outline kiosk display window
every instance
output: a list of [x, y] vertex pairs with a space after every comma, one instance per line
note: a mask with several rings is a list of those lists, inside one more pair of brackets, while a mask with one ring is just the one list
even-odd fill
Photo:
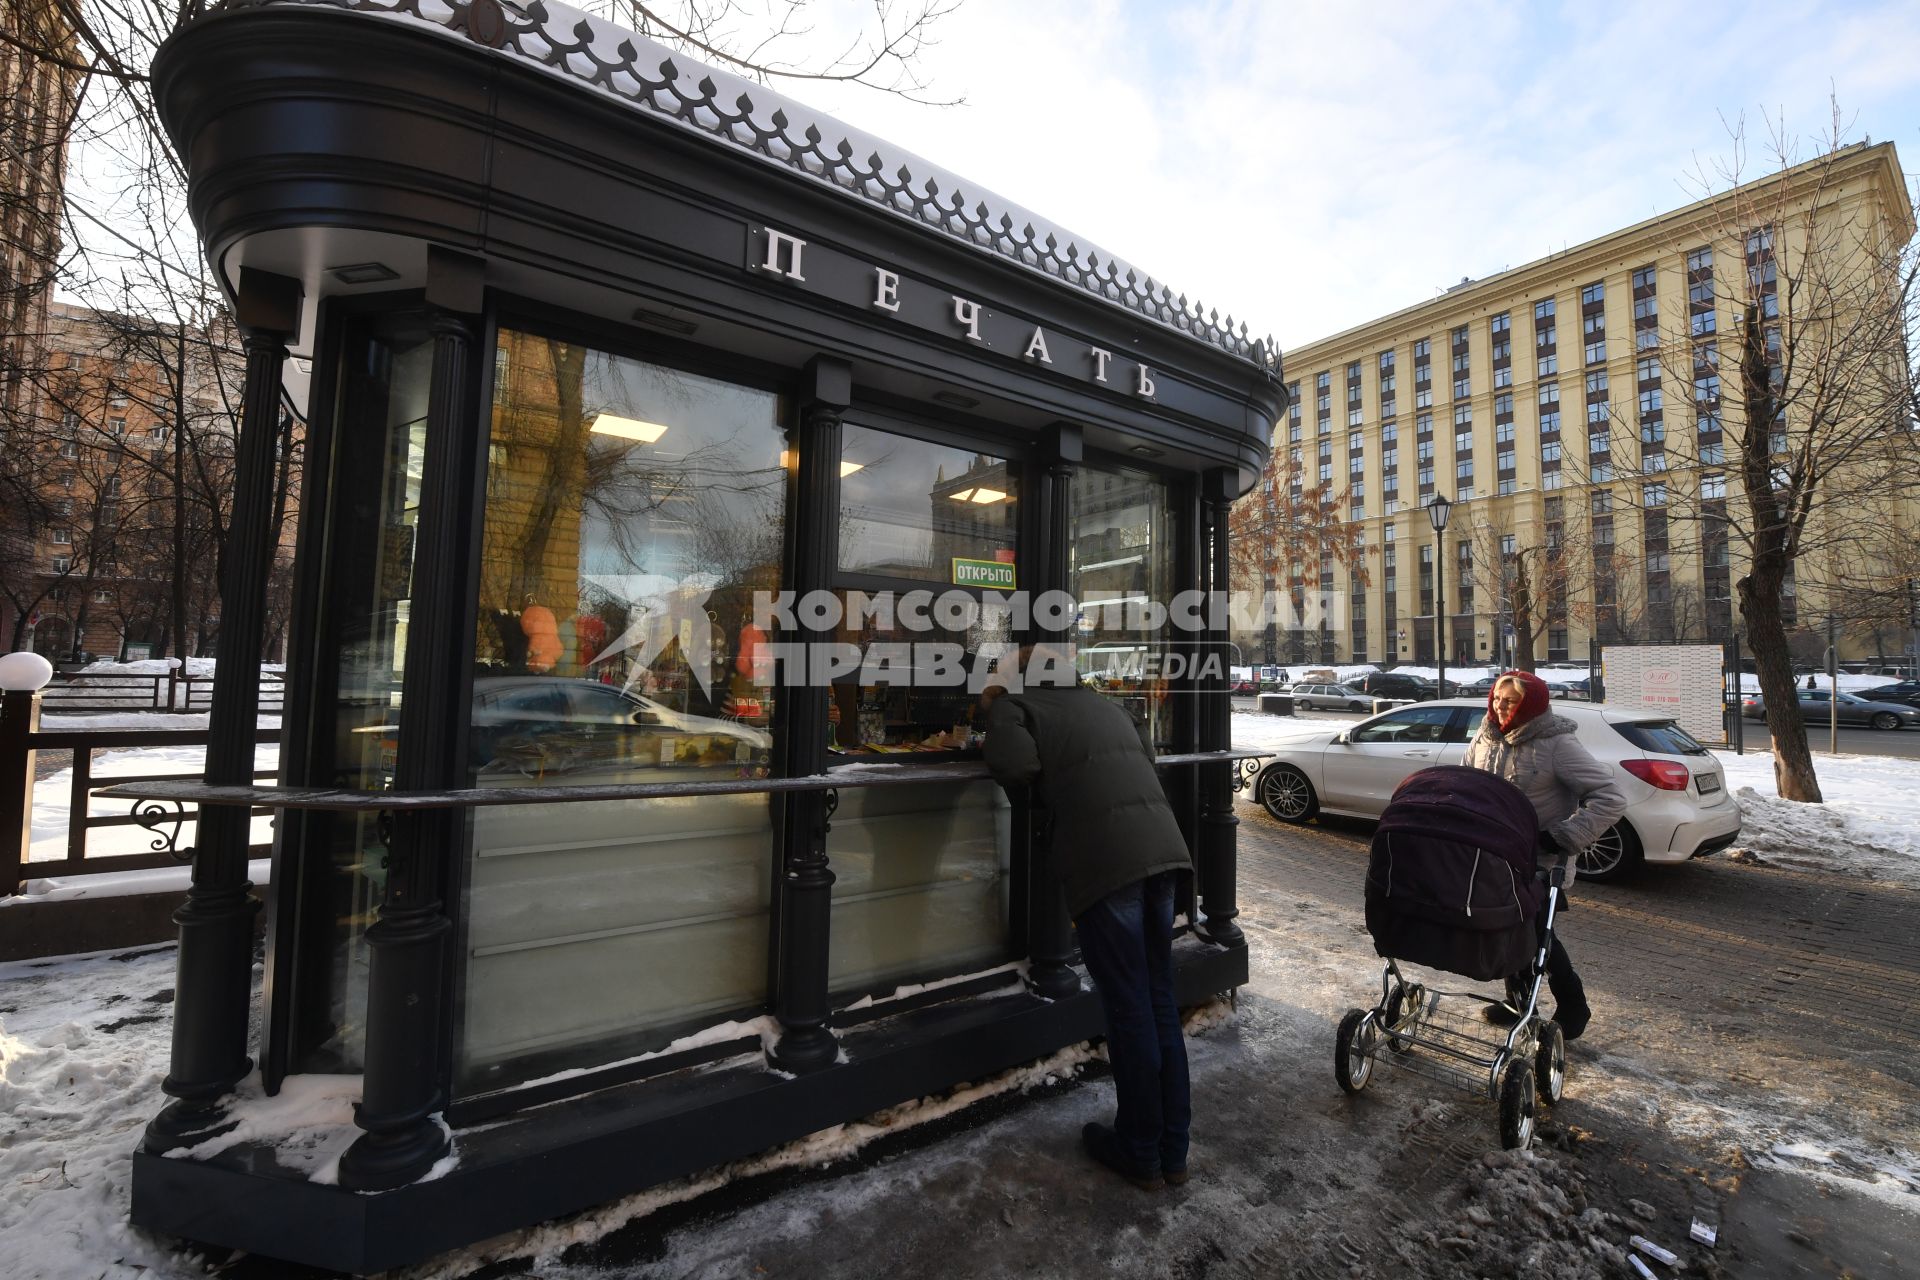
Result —
[[1147, 721], [1156, 744], [1171, 745], [1172, 723], [1168, 708], [1170, 659], [1178, 652], [1188, 661], [1199, 652], [1199, 636], [1155, 624], [1149, 606], [1168, 604], [1174, 593], [1175, 567], [1169, 486], [1150, 474], [1134, 470], [1087, 465], [1077, 469], [1072, 480], [1068, 588], [1081, 607], [1076, 664], [1083, 679]]
[[[754, 594], [779, 590], [786, 494], [778, 396], [532, 333], [502, 330], [496, 359], [479, 576], [468, 759], [476, 787], [554, 786], [768, 775], [775, 688], [754, 682], [764, 638], [753, 624]], [[478, 808], [472, 815], [458, 1084], [467, 1093], [656, 1049], [681, 1032], [765, 1001], [771, 820], [765, 796], [724, 796]]]

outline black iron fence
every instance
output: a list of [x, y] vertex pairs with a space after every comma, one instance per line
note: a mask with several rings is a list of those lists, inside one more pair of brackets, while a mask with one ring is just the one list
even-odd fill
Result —
[[[209, 711], [212, 702], [213, 676], [189, 676], [176, 668], [162, 673], [121, 673], [59, 672], [41, 693], [43, 711], [70, 714], [153, 711], [182, 713]], [[284, 683], [279, 673], [262, 672], [259, 696], [260, 711], [270, 714], [281, 712], [284, 701]]]
[[[67, 729], [43, 727], [39, 712], [58, 701], [44, 694], [12, 693], [0, 695], [0, 896], [18, 895], [27, 877], [42, 878], [87, 873], [142, 870], [180, 865], [183, 861], [173, 851], [191, 844], [178, 838], [180, 827], [197, 819], [198, 806], [186, 801], [141, 801], [121, 811], [93, 813], [95, 792], [107, 786], [144, 782], [199, 780], [199, 771], [183, 764], [167, 770], [97, 775], [96, 757], [110, 751], [148, 748], [206, 746], [210, 732], [205, 729]], [[40, 752], [71, 751], [71, 776], [65, 783], [67, 817], [63, 853], [59, 858], [32, 858], [36, 758]], [[138, 826], [148, 833], [135, 852], [99, 852], [93, 838], [97, 833]], [[280, 731], [272, 729], [258, 731], [258, 743], [276, 743]], [[255, 770], [256, 783], [274, 779], [276, 770]], [[270, 846], [255, 845], [255, 856], [265, 856]], [[165, 683], [164, 676], [134, 678]], [[268, 808], [255, 808], [255, 816], [270, 815]], [[210, 686], [211, 680], [191, 682]]]

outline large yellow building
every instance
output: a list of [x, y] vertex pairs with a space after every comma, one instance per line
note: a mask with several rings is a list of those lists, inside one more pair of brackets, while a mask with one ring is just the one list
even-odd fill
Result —
[[[1914, 215], [1892, 144], [1859, 145], [1479, 281], [1464, 280], [1440, 296], [1286, 353], [1291, 409], [1276, 431], [1270, 500], [1312, 508], [1315, 488], [1327, 483], [1364, 545], [1363, 574], [1316, 549], [1302, 556], [1281, 534], [1265, 549], [1264, 584], [1281, 598], [1282, 620], [1267, 636], [1271, 661], [1431, 663], [1435, 656], [1434, 550], [1440, 545], [1449, 664], [1504, 664], [1530, 636], [1535, 660], [1585, 659], [1590, 641], [1722, 640], [1738, 630], [1744, 503], [1737, 473], [1740, 413], [1735, 346], [1747, 305], [1772, 328], [1800, 289], [1788, 270], [1827, 254], [1822, 270], [1865, 277], [1915, 235]], [[1842, 651], [1858, 657], [1905, 648], [1904, 629], [1890, 622], [1891, 638], [1856, 624]], [[1813, 555], [1801, 563], [1797, 626], [1824, 625], [1824, 604], [1810, 597], [1819, 568]], [[1437, 538], [1425, 509], [1436, 495], [1453, 502], [1446, 531]], [[1908, 504], [1886, 533], [1911, 545]], [[1827, 503], [1854, 501], [1846, 486], [1827, 485]], [[1887, 526], [1888, 508], [1874, 505], [1870, 522]], [[1287, 598], [1306, 609], [1287, 619]]]

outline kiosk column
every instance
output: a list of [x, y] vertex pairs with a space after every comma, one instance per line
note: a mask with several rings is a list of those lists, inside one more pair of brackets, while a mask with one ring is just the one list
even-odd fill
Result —
[[[780, 1069], [798, 1072], [817, 1070], [836, 1061], [839, 1045], [828, 1024], [832, 872], [825, 847], [834, 796], [829, 791], [791, 792], [784, 805], [782, 874], [779, 888], [775, 1011], [782, 1031], [769, 1056]], [[836, 561], [842, 416], [851, 399], [851, 368], [846, 362], [817, 356], [806, 369], [806, 397], [793, 445], [798, 469], [792, 588], [800, 599], [810, 591], [830, 589]], [[792, 775], [823, 773], [827, 767], [828, 689], [801, 680], [791, 684], [786, 709], [787, 767]], [[815, 646], [833, 640], [832, 631], [801, 624], [797, 638], [809, 655], [821, 651]]]
[[[1030, 956], [1027, 984], [1036, 994], [1049, 998], [1069, 997], [1081, 989], [1079, 977], [1069, 963], [1073, 948], [1071, 924], [1061, 885], [1051, 871], [1052, 816], [1045, 808], [1033, 802], [1029, 788], [1025, 816], [1030, 836], [1028, 939]], [[1067, 594], [1069, 583], [1073, 468], [1083, 459], [1082, 431], [1076, 424], [1055, 424], [1042, 447], [1044, 471], [1035, 524], [1039, 537], [1034, 559], [1039, 571], [1031, 593], [1036, 601]], [[1035, 641], [1065, 645], [1073, 639], [1073, 617], [1049, 618], [1035, 607]]]
[[[1225, 601], [1230, 590], [1229, 521], [1235, 476], [1229, 469], [1214, 469], [1203, 475], [1203, 526], [1207, 583], [1211, 592], [1205, 653], [1214, 665], [1196, 687], [1201, 706], [1202, 751], [1228, 751], [1231, 746], [1230, 704], [1226, 668], [1229, 651], [1225, 612], [1211, 606]], [[1224, 946], [1244, 946], [1244, 936], [1237, 923], [1237, 818], [1233, 811], [1231, 763], [1200, 765], [1202, 806], [1198, 884], [1207, 937]]]
[[[170, 1069], [161, 1087], [173, 1099], [147, 1127], [143, 1147], [154, 1154], [193, 1145], [230, 1126], [221, 1102], [252, 1066], [247, 1050], [253, 919], [260, 906], [246, 877], [251, 813], [242, 806], [207, 806], [200, 811], [190, 891], [173, 918], [180, 932]], [[235, 314], [244, 335], [246, 370], [240, 430], [236, 448], [234, 498], [221, 585], [221, 625], [205, 771], [207, 784], [251, 786], [253, 779], [266, 583], [277, 545], [272, 528], [274, 449], [287, 344], [299, 329], [303, 286], [295, 279], [242, 267]]]

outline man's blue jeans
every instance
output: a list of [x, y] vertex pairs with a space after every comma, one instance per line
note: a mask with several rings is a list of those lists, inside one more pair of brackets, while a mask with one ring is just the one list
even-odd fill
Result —
[[1177, 1171], [1186, 1167], [1191, 1113], [1188, 1065], [1178, 1009], [1174, 997], [1171, 957], [1175, 872], [1163, 872], [1120, 889], [1093, 905], [1075, 921], [1081, 953], [1101, 999], [1108, 1028], [1108, 1051], [1117, 1093], [1116, 1136], [1120, 1152], [1143, 1167]]

